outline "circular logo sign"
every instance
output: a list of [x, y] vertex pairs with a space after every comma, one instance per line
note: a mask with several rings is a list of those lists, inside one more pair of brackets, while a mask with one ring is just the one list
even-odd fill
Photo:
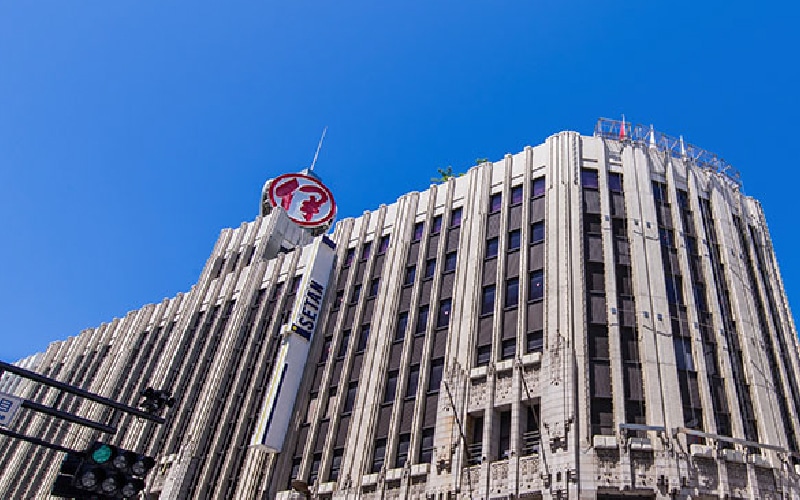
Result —
[[336, 205], [330, 190], [316, 178], [303, 174], [292, 173], [282, 175], [273, 180], [269, 188], [268, 195], [270, 203], [274, 207], [280, 206], [286, 211], [290, 219], [299, 225], [306, 227], [315, 227], [323, 225], [329, 222], [334, 218], [336, 211]]

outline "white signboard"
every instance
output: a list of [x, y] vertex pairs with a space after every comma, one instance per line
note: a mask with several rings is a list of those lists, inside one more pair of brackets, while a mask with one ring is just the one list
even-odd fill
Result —
[[319, 318], [320, 311], [331, 272], [335, 255], [335, 244], [324, 235], [315, 240], [293, 307], [290, 321], [282, 330], [283, 338], [267, 388], [265, 398], [251, 445], [276, 453], [281, 451], [305, 368], [310, 347]]
[[15, 416], [23, 401], [23, 399], [18, 397], [0, 392], [0, 426], [6, 427], [10, 426], [13, 421]]

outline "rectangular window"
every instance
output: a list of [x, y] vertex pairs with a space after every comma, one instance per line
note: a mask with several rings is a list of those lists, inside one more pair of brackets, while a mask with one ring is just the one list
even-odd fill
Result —
[[526, 422], [522, 436], [523, 453], [526, 455], [531, 455], [539, 453], [541, 439], [539, 427], [539, 410], [538, 405], [533, 405], [526, 407]]
[[408, 399], [412, 399], [416, 397], [418, 386], [420, 368], [420, 364], [415, 364], [410, 367], [409, 372], [405, 396]]
[[476, 352], [476, 366], [484, 366], [488, 365], [491, 359], [491, 346], [481, 346], [477, 347]]
[[622, 175], [618, 173], [609, 173], [608, 181], [609, 183], [609, 191], [619, 193], [623, 192], [622, 183]]
[[522, 203], [523, 197], [523, 189], [521, 185], [517, 186], [511, 187], [511, 205], [517, 205]]
[[420, 443], [419, 463], [431, 463], [433, 457], [434, 445], [434, 428], [424, 428], [422, 432]]
[[352, 412], [356, 398], [358, 382], [349, 382], [345, 402], [343, 409], [343, 413], [348, 413]]
[[336, 293], [332, 307], [334, 309], [339, 309], [343, 301], [344, 291], [345, 290], [338, 290]]
[[501, 357], [503, 360], [512, 359], [516, 356], [516, 338], [508, 339], [502, 341], [502, 348]]
[[348, 248], [345, 255], [344, 263], [344, 267], [349, 267], [352, 263], [354, 259], [355, 253], [355, 249], [353, 248]]
[[408, 459], [410, 444], [410, 434], [407, 433], [399, 434], [395, 467], [398, 468], [403, 467], [406, 463]]
[[484, 422], [483, 415], [468, 416], [467, 424], [469, 441], [467, 447], [467, 461], [469, 465], [479, 465], [482, 461], [483, 428]]
[[656, 202], [667, 203], [668, 199], [667, 190], [666, 184], [654, 181], [652, 184], [654, 198]]
[[373, 453], [373, 457], [371, 469], [371, 472], [374, 473], [380, 472], [383, 467], [384, 463], [386, 447], [386, 438], [380, 438], [375, 440], [375, 447]]
[[688, 198], [688, 194], [685, 190], [677, 189], [677, 203], [680, 208], [684, 210], [690, 210], [689, 202]]
[[516, 229], [508, 232], [508, 250], [510, 251], [515, 250], [520, 248], [521, 240], [521, 233], [520, 229]]
[[353, 288], [350, 300], [350, 303], [353, 304], [357, 303], [360, 295], [361, 289], [361, 284], [355, 284]]
[[370, 255], [372, 243], [370, 242], [366, 242], [362, 248], [361, 259], [364, 260], [368, 259]]
[[598, 172], [595, 170], [581, 169], [581, 183], [583, 188], [598, 189]]
[[540, 243], [545, 240], [545, 230], [544, 221], [540, 221], [532, 224], [531, 227], [531, 244], [535, 244]]
[[447, 327], [449, 324], [451, 309], [451, 299], [448, 298], [441, 301], [439, 307], [437, 319], [437, 328]]
[[495, 213], [501, 210], [502, 206], [502, 193], [497, 193], [490, 196], [490, 213]]
[[462, 209], [463, 208], [459, 207], [452, 210], [451, 212], [450, 227], [455, 228], [460, 227], [462, 220]]
[[537, 330], [538, 331], [529, 332], [526, 337], [526, 349], [528, 353], [539, 352], [543, 352], [543, 331]]
[[532, 193], [532, 198], [537, 198], [541, 197], [545, 195], [545, 178], [541, 177], [533, 180]]
[[358, 345], [357, 348], [357, 352], [362, 352], [366, 349], [369, 336], [370, 332], [370, 324], [366, 324], [361, 327]]
[[438, 215], [434, 217], [432, 224], [431, 231], [431, 235], [439, 234], [441, 230], [442, 226], [442, 215]]
[[311, 469], [309, 477], [309, 484], [314, 484], [317, 480], [319, 473], [320, 466], [322, 457], [322, 453], [314, 453], [313, 457]]
[[349, 346], [348, 346], [351, 333], [351, 330], [345, 330], [342, 335], [342, 337], [337, 355], [337, 357], [341, 358], [345, 356], [347, 352]]
[[501, 411], [499, 414], [498, 459], [503, 460], [510, 457], [511, 447], [510, 439], [511, 435], [511, 411]]
[[415, 265], [411, 265], [406, 268], [406, 270], [404, 280], [404, 285], [411, 285], [413, 284], [415, 280], [416, 270], [416, 266]]
[[378, 254], [384, 254], [388, 249], [390, 242], [390, 235], [384, 235], [380, 240], [378, 251]]
[[399, 341], [404, 339], [408, 321], [408, 312], [401, 312], [398, 317], [397, 324], [395, 330], [395, 335], [394, 340]]
[[383, 403], [390, 403], [394, 401], [396, 392], [398, 376], [398, 370], [393, 370], [388, 373], [388, 375], [383, 399]]
[[677, 337], [673, 337], [677, 369], [682, 370], [694, 371], [695, 370], [692, 353], [691, 340], [690, 338]]
[[436, 258], [432, 259], [428, 259], [425, 264], [424, 279], [432, 278], [434, 276], [436, 267]]
[[498, 254], [499, 245], [499, 241], [497, 237], [487, 239], [486, 246], [486, 259], [496, 257]]
[[446, 253], [445, 258], [445, 265], [444, 272], [451, 272], [455, 270], [457, 261], [457, 251]]
[[426, 305], [419, 308], [418, 318], [417, 316], [416, 334], [423, 334], [426, 330], [429, 311], [429, 306]]
[[298, 276], [294, 276], [291, 286], [291, 293], [295, 293], [298, 291], [300, 284], [302, 280], [302, 275]]
[[378, 293], [379, 288], [380, 278], [373, 278], [370, 284], [369, 297], [375, 297]]
[[484, 287], [482, 291], [481, 308], [481, 315], [493, 314], [494, 310], [495, 294], [496, 290], [494, 285], [489, 285]]
[[505, 306], [507, 308], [511, 307], [515, 307], [518, 305], [519, 295], [519, 278], [511, 278], [506, 281]]
[[332, 458], [331, 467], [329, 475], [329, 481], [334, 482], [338, 480], [341, 468], [342, 459], [344, 450], [343, 448], [334, 449]]
[[544, 279], [542, 270], [538, 270], [530, 273], [529, 294], [529, 300], [534, 301], [542, 299], [544, 294]]
[[414, 227], [413, 242], [416, 242], [421, 240], [424, 230], [424, 223], [422, 222], [417, 222]]
[[443, 373], [444, 362], [444, 358], [438, 358], [431, 361], [429, 381], [428, 382], [428, 393], [434, 393], [439, 391]]
[[320, 364], [324, 364], [328, 360], [331, 348], [332, 342], [332, 336], [329, 335], [324, 337], [324, 342], [319, 362]]

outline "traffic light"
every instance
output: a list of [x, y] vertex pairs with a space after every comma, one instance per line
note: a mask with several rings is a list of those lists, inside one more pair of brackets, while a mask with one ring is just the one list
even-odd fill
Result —
[[175, 398], [170, 396], [165, 390], [156, 390], [152, 387], [148, 387], [140, 393], [143, 400], [139, 406], [149, 413], [154, 414], [160, 413], [164, 408], [173, 406], [175, 402]]
[[96, 441], [82, 453], [68, 453], [52, 491], [53, 495], [71, 498], [90, 496], [101, 498], [132, 498], [145, 488], [144, 478], [156, 463], [153, 458]]

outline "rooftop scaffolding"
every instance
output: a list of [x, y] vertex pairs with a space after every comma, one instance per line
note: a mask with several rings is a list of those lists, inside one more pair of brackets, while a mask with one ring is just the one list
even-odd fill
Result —
[[724, 175], [737, 187], [741, 189], [742, 184], [739, 171], [719, 156], [713, 153], [693, 145], [685, 143], [681, 135], [677, 138], [654, 130], [652, 126], [628, 123], [623, 120], [616, 120], [604, 118], [599, 118], [595, 127], [594, 136], [608, 139], [628, 141], [648, 146], [667, 153], [675, 158], [692, 160], [698, 166]]

